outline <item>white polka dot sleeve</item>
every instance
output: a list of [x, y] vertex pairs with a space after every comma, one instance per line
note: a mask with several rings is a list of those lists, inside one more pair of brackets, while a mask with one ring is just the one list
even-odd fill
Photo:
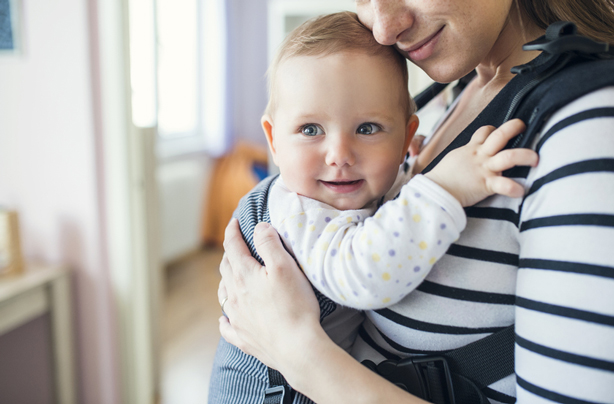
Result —
[[302, 269], [315, 287], [332, 300], [345, 306], [360, 309], [376, 309], [394, 305], [419, 285], [437, 260], [441, 258], [452, 243], [457, 240], [466, 223], [466, 216], [459, 202], [439, 186], [422, 175], [418, 175], [402, 187], [399, 197], [384, 204], [370, 217], [371, 211], [365, 209], [361, 210], [339, 211], [329, 206], [291, 192], [281, 183], [273, 188], [270, 208], [272, 224], [279, 232], [287, 248], [294, 254]]

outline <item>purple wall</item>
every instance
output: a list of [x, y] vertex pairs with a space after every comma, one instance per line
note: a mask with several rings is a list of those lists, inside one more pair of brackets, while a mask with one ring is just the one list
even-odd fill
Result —
[[244, 140], [265, 145], [266, 141], [260, 125], [260, 119], [267, 103], [266, 77], [265, 76], [268, 64], [267, 49], [267, 0], [234, 0], [228, 2], [229, 10], [229, 56], [231, 68], [230, 82], [231, 86], [231, 99], [230, 126], [236, 140]]

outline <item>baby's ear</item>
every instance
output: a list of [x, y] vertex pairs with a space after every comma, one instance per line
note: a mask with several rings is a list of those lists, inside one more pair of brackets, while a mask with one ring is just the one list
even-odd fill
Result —
[[406, 126], [406, 130], [405, 143], [404, 143], [402, 159], [401, 163], [404, 161], [405, 155], [408, 151], [413, 138], [418, 128], [419, 124], [419, 119], [417, 115], [413, 114], [409, 118]]
[[268, 114], [264, 114], [261, 119], [261, 124], [267, 140], [267, 142], [274, 162], [277, 166], [276, 159], [276, 151], [274, 143], [274, 138], [273, 134], [274, 130], [272, 117]]

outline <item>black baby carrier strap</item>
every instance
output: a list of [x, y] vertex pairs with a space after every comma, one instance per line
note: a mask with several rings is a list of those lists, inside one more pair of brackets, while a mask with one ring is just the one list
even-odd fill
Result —
[[[547, 56], [543, 63], [549, 66], [537, 75], [522, 89], [518, 99], [513, 102], [508, 111], [504, 121], [513, 118], [521, 118], [527, 126], [526, 131], [511, 142], [510, 147], [531, 147], [536, 135], [541, 132], [543, 126], [553, 113], [578, 98], [601, 88], [614, 85], [614, 50], [609, 44], [595, 42], [588, 38], [578, 35], [576, 25], [570, 22], [556, 22], [549, 27], [545, 36], [527, 44], [523, 48], [527, 50], [540, 50]], [[512, 68], [512, 72], [521, 75], [528, 75], [541, 68], [530, 63]], [[539, 144], [536, 149], [539, 153]]]
[[[606, 86], [614, 86], [614, 50], [607, 44], [597, 42], [577, 34], [576, 26], [569, 22], [557, 22], [550, 26], [543, 37], [524, 45], [523, 49], [542, 51], [541, 55], [528, 64], [512, 68], [512, 72], [517, 74], [515, 86], [509, 94], [514, 98], [506, 104], [508, 109], [505, 114], [501, 113], [502, 120], [490, 123], [498, 126], [511, 118], [520, 118], [527, 124], [526, 131], [509, 142], [508, 147], [530, 147], [546, 121], [556, 111], [579, 97]], [[513, 399], [488, 388], [489, 385], [514, 373], [514, 326], [511, 325], [480, 340], [460, 348], [435, 355], [415, 356], [397, 361], [387, 360], [379, 364], [368, 361], [363, 362], [367, 367], [416, 396], [436, 404], [485, 404], [490, 403], [484, 392], [497, 401], [514, 403]], [[269, 368], [270, 385], [264, 400], [265, 404], [291, 404], [291, 389], [281, 375]], [[435, 83], [415, 98], [419, 108], [425, 105], [445, 88], [445, 84]], [[471, 135], [477, 129], [470, 126], [438, 157], [424, 171], [431, 169], [447, 152], [468, 142]], [[467, 83], [466, 79], [460, 81], [461, 87]]]
[[[432, 355], [410, 357], [400, 360], [387, 360], [377, 365], [368, 360], [363, 361], [364, 365], [408, 392], [427, 401], [437, 404], [489, 404], [488, 400], [482, 391], [489, 385], [509, 375], [514, 373], [514, 326], [512, 325], [494, 333], [489, 336], [457, 349]], [[505, 402], [507, 397], [500, 397], [500, 401]], [[491, 395], [497, 393], [492, 390]]]

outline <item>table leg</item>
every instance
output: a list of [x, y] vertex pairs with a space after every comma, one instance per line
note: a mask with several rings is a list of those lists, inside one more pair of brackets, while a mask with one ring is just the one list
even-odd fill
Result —
[[49, 291], [51, 323], [52, 333], [52, 347], [54, 362], [54, 378], [56, 402], [62, 404], [76, 404], [75, 389], [74, 354], [72, 318], [69, 275], [66, 274], [59, 277], [49, 284]]

